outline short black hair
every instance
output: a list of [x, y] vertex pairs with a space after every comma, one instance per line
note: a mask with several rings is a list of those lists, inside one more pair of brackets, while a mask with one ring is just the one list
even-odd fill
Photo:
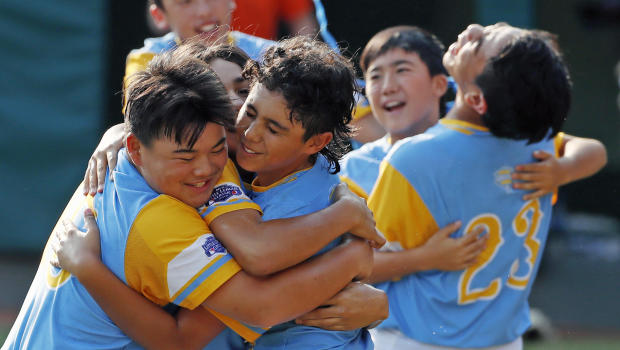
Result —
[[284, 40], [266, 50], [262, 58], [262, 62], [249, 61], [244, 70], [244, 76], [250, 80], [252, 85], [259, 83], [271, 91], [281, 92], [290, 110], [290, 120], [300, 121], [305, 130], [304, 141], [315, 135], [325, 132], [332, 132], [333, 140], [319, 152], [325, 156], [330, 164], [330, 172], [337, 173], [340, 169], [338, 161], [348, 150], [348, 140], [351, 131], [348, 125], [351, 120], [355, 102], [354, 93], [357, 89], [353, 65], [350, 61], [322, 42], [301, 36]]
[[369, 41], [364, 48], [360, 60], [360, 65], [364, 73], [367, 70], [370, 64], [378, 57], [395, 48], [399, 48], [407, 52], [415, 52], [426, 65], [431, 76], [439, 74], [449, 75], [448, 74], [442, 62], [445, 47], [441, 41], [433, 34], [421, 28], [414, 26], [401, 25], [387, 28], [374, 35]]
[[571, 100], [571, 82], [569, 74], [556, 43], [541, 31], [531, 32], [516, 39], [493, 58], [489, 59], [482, 72], [475, 81], [482, 91], [487, 104], [487, 111], [482, 117], [484, 123], [495, 136], [521, 140], [526, 140], [530, 143], [541, 141], [546, 136], [553, 137], [560, 131], [569, 111]]
[[[431, 77], [440, 74], [449, 76], [442, 62], [445, 49], [444, 44], [433, 34], [417, 26], [401, 25], [387, 28], [375, 34], [366, 45], [363, 50], [360, 59], [360, 66], [364, 74], [374, 60], [391, 50], [399, 48], [409, 53], [417, 53], [421, 60], [426, 66]], [[440, 115], [444, 115], [446, 111], [445, 103], [446, 97], [445, 94], [440, 100]]]
[[124, 95], [126, 99], [125, 122], [126, 128], [148, 147], [154, 139], [165, 137], [172, 139], [178, 144], [192, 147], [208, 123], [216, 123], [228, 128], [233, 127], [234, 113], [225, 89], [217, 76], [204, 61], [194, 57], [195, 47], [191, 44], [183, 44], [173, 50], [155, 56], [144, 71], [137, 72], [132, 77]]

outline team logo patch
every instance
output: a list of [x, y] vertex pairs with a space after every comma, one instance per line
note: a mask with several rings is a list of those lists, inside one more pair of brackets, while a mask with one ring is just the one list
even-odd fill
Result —
[[512, 187], [512, 180], [511, 175], [513, 171], [512, 167], [505, 166], [494, 172], [495, 184], [501, 188], [507, 193], [513, 193], [514, 191]]
[[217, 254], [226, 254], [226, 250], [222, 244], [212, 235], [208, 235], [205, 240], [205, 242], [202, 246], [203, 249], [208, 258], [212, 257]]
[[232, 183], [224, 183], [215, 187], [208, 202], [208, 205], [212, 205], [219, 202], [225, 202], [230, 199], [236, 197], [245, 197], [245, 195], [241, 188], [237, 185]]

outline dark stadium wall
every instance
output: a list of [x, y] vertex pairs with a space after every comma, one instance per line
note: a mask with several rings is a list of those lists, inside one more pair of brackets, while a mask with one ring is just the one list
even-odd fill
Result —
[[68, 200], [83, 176], [84, 167], [97, 140], [102, 119], [105, 64], [105, 23], [107, 9], [103, 0], [79, 2], [65, 0], [57, 1], [35, 1], [5, 0], [0, 2], [0, 65], [2, 69], [0, 84], [0, 184], [2, 239], [0, 243], [0, 251], [16, 253], [25, 251], [39, 252]]

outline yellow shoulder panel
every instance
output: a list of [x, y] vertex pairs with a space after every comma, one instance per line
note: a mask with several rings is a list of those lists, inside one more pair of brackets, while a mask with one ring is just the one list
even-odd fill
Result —
[[402, 247], [406, 249], [417, 247], [425, 243], [438, 230], [438, 226], [424, 202], [416, 191], [402, 174], [395, 169], [388, 163], [384, 161], [381, 165], [379, 179], [368, 199], [368, 206], [373, 211], [377, 229], [383, 233], [389, 242], [399, 242]]

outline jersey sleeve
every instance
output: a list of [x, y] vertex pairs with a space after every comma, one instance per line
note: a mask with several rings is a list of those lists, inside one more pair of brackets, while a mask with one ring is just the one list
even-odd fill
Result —
[[253, 209], [262, 213], [260, 206], [251, 200], [246, 194], [238, 172], [233, 162], [229, 159], [221, 176], [214, 188], [211, 196], [207, 204], [198, 209], [200, 214], [209, 225], [215, 218], [221, 215], [232, 211], [244, 209]]
[[[131, 77], [134, 73], [139, 72], [144, 70], [148, 64], [153, 58], [155, 54], [151, 52], [131, 52], [127, 57], [126, 64], [125, 75], [123, 79], [123, 93], [126, 93]], [[126, 107], [126, 100], [127, 99], [123, 98], [123, 104], [122, 111], [124, 114]]]
[[378, 180], [368, 199], [368, 205], [374, 215], [377, 229], [383, 233], [389, 242], [398, 242], [404, 249], [408, 249], [420, 246], [430, 238], [438, 230], [438, 226], [429, 209], [416, 190], [407, 179], [387, 161], [382, 161]]
[[346, 183], [349, 189], [354, 193], [360, 197], [367, 201], [368, 199], [368, 195], [360, 185], [350, 178], [344, 175], [340, 175], [340, 181]]
[[372, 112], [372, 110], [366, 97], [360, 93], [355, 92], [355, 97], [356, 102], [355, 107], [352, 116], [353, 120], [357, 120], [362, 118], [368, 115]]
[[125, 253], [125, 276], [128, 284], [150, 300], [160, 305], [172, 303], [188, 309], [192, 309], [203, 303], [211, 294], [242, 269], [223, 246], [209, 231], [205, 221], [198, 215], [195, 209], [169, 196], [161, 195], [148, 203], [138, 214], [132, 225], [127, 241]]

